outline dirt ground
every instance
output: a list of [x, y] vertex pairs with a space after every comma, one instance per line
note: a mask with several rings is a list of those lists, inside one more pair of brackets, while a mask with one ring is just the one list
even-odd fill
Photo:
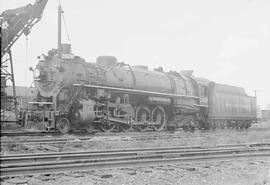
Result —
[[[224, 185], [270, 185], [270, 156], [267, 158], [248, 160], [242, 160], [218, 161], [182, 164], [175, 164], [147, 167], [134, 167], [118, 169], [95, 170], [84, 172], [75, 172], [56, 174], [19, 177], [4, 180], [1, 184], [32, 184], [51, 185], [68, 184], [72, 185], [95, 184], [105, 185], [110, 184], [130, 184], [149, 185], [153, 184], [158, 185], [169, 184], [200, 185]], [[185, 132], [181, 131], [158, 133], [150, 132], [146, 134], [156, 136], [158, 135], [162, 138], [158, 139], [133, 140], [135, 136], [144, 135], [146, 133], [121, 133], [97, 134], [93, 136], [87, 141], [81, 141], [77, 139], [75, 135], [66, 135], [61, 137], [73, 138], [75, 139], [60, 147], [56, 145], [52, 146], [59, 151], [84, 150], [88, 150], [130, 148], [159, 147], [195, 145], [200, 145], [207, 146], [232, 143], [265, 142], [270, 142], [270, 122], [257, 123], [247, 130], [231, 130], [204, 132], [206, 131]], [[46, 152], [50, 151], [50, 147], [30, 146], [23, 148], [18, 146], [13, 148], [4, 148], [4, 153], [35, 152]], [[161, 135], [166, 135], [165, 138]]]
[[63, 174], [45, 175], [22, 177], [4, 180], [3, 184], [26, 184], [33, 185], [37, 184], [42, 185], [90, 185], [94, 184], [101, 185], [115, 184], [117, 185], [122, 184], [137, 185], [162, 185], [166, 184], [171, 185], [179, 184], [190, 185], [270, 185], [270, 159], [263, 159], [261, 160], [257, 160], [241, 161], [237, 160], [233, 161], [217, 162], [206, 162], [187, 164], [178, 164], [148, 167], [123, 168], [121, 169], [89, 171], [85, 172], [72, 172]]
[[[168, 132], [170, 131], [162, 132], [148, 132], [140, 133], [136, 132], [122, 133], [103, 133], [101, 132], [94, 135], [89, 135], [87, 140], [80, 140], [81, 135], [72, 135], [72, 134], [60, 136], [54, 136], [34, 137], [37, 138], [50, 138], [54, 137], [59, 138], [66, 138], [70, 140], [64, 144], [49, 144], [35, 145], [23, 144], [15, 145], [11, 143], [8, 145], [1, 148], [1, 153], [4, 154], [47, 152], [72, 151], [85, 150], [99, 150], [137, 148], [163, 147], [178, 146], [188, 146], [192, 145], [207, 146], [213, 146], [223, 144], [249, 143], [264, 142], [270, 142], [270, 121], [266, 122], [255, 124], [247, 130], [224, 130], [202, 131], [186, 132], [182, 131]], [[2, 139], [14, 141], [23, 141], [34, 136], [21, 136], [19, 137], [2, 137]]]

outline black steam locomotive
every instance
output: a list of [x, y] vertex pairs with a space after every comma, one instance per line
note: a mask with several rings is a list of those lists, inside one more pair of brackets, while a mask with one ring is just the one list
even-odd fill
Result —
[[48, 130], [55, 129], [62, 133], [66, 133], [73, 129], [86, 129], [89, 133], [96, 130], [109, 131], [115, 130], [124, 131], [128, 131], [132, 129], [143, 131], [151, 129], [158, 131], [165, 129], [174, 129], [180, 127], [184, 129], [203, 129], [232, 127], [235, 128], [246, 128], [250, 127], [251, 123], [256, 120], [256, 101], [255, 97], [247, 96], [243, 88], [226, 85], [218, 84], [202, 78], [197, 78], [192, 75], [192, 71], [183, 71], [179, 73], [175, 71], [165, 72], [160, 68], [151, 71], [145, 66], [133, 66], [123, 63], [119, 63], [115, 57], [109, 56], [102, 56], [98, 57], [96, 63], [89, 63], [77, 56], [72, 55], [69, 47], [65, 47], [60, 54], [57, 50], [50, 50], [47, 55], [43, 55], [33, 72], [34, 78], [34, 83], [39, 92], [35, 102], [29, 102], [31, 106], [21, 111], [20, 116], [20, 122], [26, 126], [35, 125], [41, 125], [41, 127]]

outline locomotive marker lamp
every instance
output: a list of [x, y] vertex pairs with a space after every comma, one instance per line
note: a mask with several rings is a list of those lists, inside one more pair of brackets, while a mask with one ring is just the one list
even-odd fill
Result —
[[33, 72], [34, 79], [35, 78], [39, 78], [40, 76], [40, 71], [37, 67]]
[[30, 68], [29, 66], [29, 70], [33, 72], [33, 77], [37, 80], [40, 76], [40, 70], [38, 68], [34, 69], [33, 69], [32, 65]]

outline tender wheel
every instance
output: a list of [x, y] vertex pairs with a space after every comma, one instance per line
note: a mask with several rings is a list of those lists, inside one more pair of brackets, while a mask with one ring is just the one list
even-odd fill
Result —
[[218, 120], [217, 123], [217, 128], [220, 129], [224, 129], [225, 128], [225, 124], [223, 120]]
[[64, 117], [62, 117], [62, 119], [61, 117], [57, 123], [57, 128], [60, 133], [65, 134], [69, 132], [70, 130], [70, 123], [68, 119]]
[[251, 126], [251, 122], [247, 121], [245, 122], [246, 124], [245, 125], [245, 129], [247, 129]]
[[234, 124], [232, 122], [228, 121], [227, 122], [226, 127], [229, 129], [233, 129], [234, 128]]
[[136, 112], [135, 117], [137, 122], [142, 122], [145, 124], [143, 125], [137, 125], [136, 127], [138, 130], [142, 132], [147, 130], [148, 126], [147, 124], [150, 119], [150, 115], [151, 115], [150, 109], [146, 106], [139, 106], [136, 110]]
[[216, 122], [213, 120], [211, 120], [210, 123], [210, 129], [215, 130], [216, 128]]
[[209, 130], [210, 129], [210, 125], [209, 121], [205, 121], [204, 123], [203, 121], [203, 126], [201, 127], [205, 130]]
[[155, 131], [161, 131], [164, 127], [166, 123], [166, 115], [164, 110], [163, 107], [159, 106], [156, 106], [153, 110], [151, 114], [151, 120], [154, 122], [160, 123], [158, 125], [154, 125], [152, 126]]

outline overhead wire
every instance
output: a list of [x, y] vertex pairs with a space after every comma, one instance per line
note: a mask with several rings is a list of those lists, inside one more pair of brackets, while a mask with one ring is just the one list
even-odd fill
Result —
[[71, 42], [68, 30], [66, 23], [64, 14], [62, 14], [64, 24], [67, 36], [69, 42]]
[[[27, 90], [26, 96], [27, 94], [28, 96], [30, 92], [32, 95], [31, 89], [34, 89], [34, 85], [33, 87], [34, 81], [32, 81], [28, 89]], [[32, 96], [31, 94], [30, 96]]]
[[[28, 38], [26, 35], [26, 41], [25, 48], [26, 46], [25, 53], [25, 65], [27, 68], [28, 64]], [[27, 70], [25, 70], [25, 85], [24, 83], [25, 89], [25, 96], [27, 96], [27, 86], [28, 82], [27, 77]]]

